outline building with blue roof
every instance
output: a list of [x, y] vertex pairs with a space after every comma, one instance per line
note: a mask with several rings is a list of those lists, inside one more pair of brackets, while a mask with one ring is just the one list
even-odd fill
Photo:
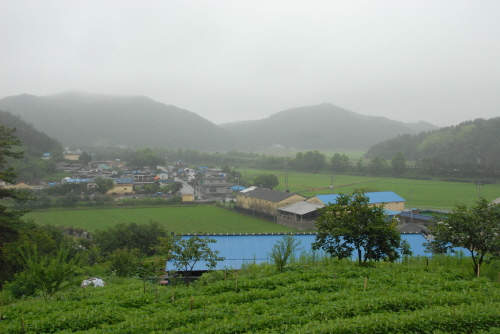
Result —
[[[246, 264], [257, 264], [265, 262], [271, 263], [270, 254], [277, 241], [282, 240], [284, 234], [254, 234], [232, 235], [209, 235], [207, 236], [217, 241], [209, 246], [214, 251], [219, 251], [218, 255], [226, 259], [218, 263], [215, 269], [220, 270], [227, 268], [239, 269]], [[312, 243], [315, 241], [316, 233], [294, 234], [295, 239], [301, 242], [301, 249], [295, 252], [294, 256], [299, 257], [303, 255], [320, 258], [328, 255], [322, 250], [312, 251]], [[427, 242], [426, 238], [420, 234], [402, 234], [401, 238], [409, 243], [414, 256], [428, 256], [429, 254], [425, 252], [425, 248], [423, 244]], [[194, 271], [207, 270], [206, 262], [199, 262], [194, 267]], [[172, 270], [176, 270], [173, 261], [168, 261], [165, 269]], [[356, 260], [357, 252], [353, 252], [352, 259]], [[191, 236], [183, 236], [183, 238], [188, 238]]]
[[[369, 198], [369, 204], [375, 205], [384, 204], [384, 209], [389, 210], [401, 212], [405, 210], [405, 204], [406, 200], [392, 191], [388, 191], [384, 192], [368, 192], [364, 194]], [[316, 195], [312, 197], [307, 200], [308, 202], [326, 205], [336, 203], [337, 199], [340, 195], [338, 194], [329, 194], [325, 195]]]

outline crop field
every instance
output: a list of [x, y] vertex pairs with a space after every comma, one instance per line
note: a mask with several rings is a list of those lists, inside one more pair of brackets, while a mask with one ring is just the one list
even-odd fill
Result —
[[199, 205], [201, 206], [173, 206], [142, 208], [129, 207], [123, 208], [67, 210], [56, 210], [31, 212], [25, 215], [23, 219], [32, 219], [37, 223], [43, 225], [49, 224], [59, 226], [70, 226], [80, 228], [89, 231], [101, 230], [119, 223], [129, 223], [133, 222], [139, 224], [153, 221], [161, 223], [168, 231], [174, 231], [178, 233], [197, 233], [201, 232], [216, 233], [256, 233], [291, 232], [296, 230], [291, 228], [259, 219], [242, 215], [232, 211], [217, 207]]
[[282, 273], [277, 273], [271, 265], [250, 266], [247, 270], [208, 273], [188, 288], [182, 285], [162, 286], [149, 282], [144, 286], [142, 280], [104, 277], [108, 285], [98, 288], [80, 288], [77, 281], [66, 291], [60, 292], [47, 302], [42, 299], [28, 298], [9, 305], [2, 306], [0, 310], [2, 333], [8, 334], [21, 333], [135, 333], [373, 333], [500, 333], [500, 284], [488, 278], [472, 278], [464, 269], [469, 259], [432, 259], [428, 266], [423, 258], [411, 258], [399, 263], [378, 263], [371, 267], [361, 267], [352, 262], [325, 259], [315, 262], [294, 264]]
[[[477, 189], [476, 185], [472, 183], [419, 180], [388, 177], [373, 177], [342, 175], [334, 175], [334, 193], [350, 193], [357, 188], [369, 188], [378, 191], [393, 191], [402, 197], [406, 199], [406, 208], [411, 208], [447, 210], [452, 209], [457, 202], [472, 205], [477, 198], [479, 193], [488, 200], [493, 200], [500, 197], [500, 184], [485, 184], [482, 189]], [[328, 194], [333, 192], [330, 188], [331, 174], [317, 174], [294, 172], [288, 172], [289, 190], [307, 197], [311, 197], [318, 194]], [[285, 178], [285, 173], [281, 171], [252, 170], [248, 169], [246, 173], [248, 178], [261, 174], [277, 174], [280, 184], [275, 190], [284, 190]]]

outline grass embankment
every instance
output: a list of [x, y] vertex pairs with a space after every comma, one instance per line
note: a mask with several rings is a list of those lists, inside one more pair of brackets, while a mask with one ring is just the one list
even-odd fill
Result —
[[[480, 333], [500, 333], [500, 284], [489, 279], [470, 277], [469, 259], [448, 258], [434, 258], [427, 267], [425, 259], [415, 258], [398, 264], [378, 263], [372, 268], [360, 267], [350, 261], [322, 260], [318, 263], [295, 264], [282, 273], [276, 273], [274, 267], [268, 265], [254, 266], [239, 272], [229, 272], [225, 279], [222, 272], [211, 273], [188, 288], [180, 285], [164, 287], [148, 283], [144, 294], [142, 282], [138, 279], [104, 278], [109, 283], [106, 287], [81, 289], [75, 286], [67, 291], [58, 293], [52, 300], [28, 299], [1, 308], [2, 333], [208, 333]], [[488, 268], [491, 273], [499, 268]]]
[[[408, 179], [388, 177], [376, 177], [341, 175], [334, 175], [334, 193], [351, 193], [358, 188], [369, 188], [378, 191], [393, 191], [405, 199], [407, 208], [415, 207], [422, 209], [450, 210], [458, 203], [463, 203], [469, 206], [477, 200], [479, 192], [485, 198], [490, 201], [500, 197], [500, 184], [485, 184], [482, 189], [478, 190], [475, 184], [471, 183]], [[311, 197], [318, 194], [329, 194], [333, 191], [328, 188], [331, 182], [331, 174], [314, 174], [289, 171], [288, 178], [289, 190], [307, 197]], [[280, 184], [275, 190], [284, 190], [285, 176], [284, 171], [272, 171], [247, 169], [246, 174], [248, 179], [260, 174], [277, 174]], [[244, 176], [244, 170], [240, 170]]]
[[263, 233], [292, 232], [298, 230], [236, 213], [226, 209], [213, 206], [203, 205], [195, 206], [172, 206], [141, 208], [129, 207], [100, 209], [64, 210], [56, 210], [31, 212], [25, 215], [23, 219], [32, 219], [38, 224], [44, 225], [49, 224], [59, 226], [68, 226], [80, 228], [90, 232], [105, 229], [118, 223], [133, 223], [141, 224], [153, 221], [161, 223], [167, 230], [182, 234], [203, 232], [212, 233]]

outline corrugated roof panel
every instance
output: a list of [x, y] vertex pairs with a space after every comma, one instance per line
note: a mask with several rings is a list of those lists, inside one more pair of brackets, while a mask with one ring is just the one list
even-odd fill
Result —
[[[277, 241], [282, 240], [283, 235], [236, 235], [222, 236], [219, 235], [215, 236], [208, 236], [218, 241], [210, 245], [210, 249], [220, 251], [219, 256], [227, 259], [218, 263], [216, 269], [221, 270], [226, 267], [230, 268], [239, 269], [245, 264], [271, 262], [269, 255]], [[414, 256], [428, 256], [423, 245], [427, 241], [421, 234], [402, 234], [401, 237], [409, 243]], [[303, 252], [312, 253], [312, 249], [311, 244], [315, 241], [316, 235], [295, 235], [296, 239], [301, 241], [300, 247], [303, 248], [294, 255], [298, 256]], [[195, 265], [194, 270], [207, 270], [206, 264], [202, 262]], [[167, 265], [167, 270], [175, 270], [173, 262], [169, 261]], [[316, 251], [317, 257], [325, 255], [324, 251]], [[354, 251], [352, 257], [354, 260], [357, 255]], [[189, 236], [185, 236], [182, 238], [189, 238]]]

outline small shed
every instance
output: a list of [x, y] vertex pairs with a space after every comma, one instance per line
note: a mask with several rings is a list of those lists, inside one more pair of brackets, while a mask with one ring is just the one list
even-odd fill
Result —
[[194, 194], [190, 193], [183, 193], [182, 196], [182, 202], [193, 202], [194, 200]]

